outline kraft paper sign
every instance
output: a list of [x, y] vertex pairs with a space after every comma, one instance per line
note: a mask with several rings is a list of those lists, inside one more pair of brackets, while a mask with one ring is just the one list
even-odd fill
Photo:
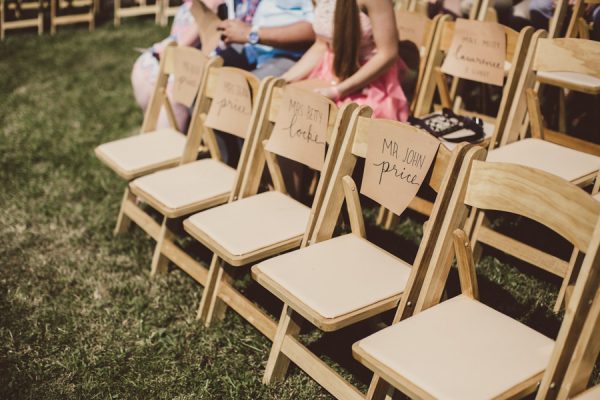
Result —
[[455, 30], [448, 54], [442, 66], [442, 72], [462, 78], [484, 83], [502, 86], [504, 75], [504, 63], [506, 51], [506, 40], [504, 30], [501, 25], [492, 22], [458, 19], [455, 24]]
[[325, 98], [302, 89], [286, 86], [283, 90], [282, 99], [274, 128], [266, 148], [269, 151], [301, 163], [315, 170], [321, 170], [324, 163], [328, 121], [329, 115], [329, 103]]
[[440, 142], [432, 136], [409, 125], [402, 125], [402, 129], [399, 129], [397, 124], [378, 124], [378, 129], [368, 129], [367, 152], [361, 188], [361, 193], [376, 201], [398, 215], [402, 213], [416, 195], [424, 180], [434, 160]]
[[173, 97], [175, 101], [189, 107], [191, 107], [196, 96], [201, 82], [205, 61], [204, 55], [194, 48], [186, 47], [175, 48], [174, 67], [174, 74]]
[[407, 40], [413, 42], [418, 48], [422, 47], [425, 40], [425, 35], [428, 22], [428, 18], [423, 15], [403, 10], [398, 10], [396, 13], [396, 21], [400, 40]]
[[245, 78], [240, 74], [230, 70], [223, 69], [219, 71], [219, 77], [215, 91], [215, 96], [212, 101], [205, 123], [206, 126], [232, 134], [242, 138], [246, 137], [247, 130], [250, 124], [252, 109], [252, 101], [250, 88]]
[[191, 12], [195, 20], [198, 29], [201, 45], [201, 49], [204, 54], [208, 56], [213, 52], [220, 42], [220, 33], [217, 29], [217, 25], [221, 22], [217, 15], [200, 0], [192, 0]]

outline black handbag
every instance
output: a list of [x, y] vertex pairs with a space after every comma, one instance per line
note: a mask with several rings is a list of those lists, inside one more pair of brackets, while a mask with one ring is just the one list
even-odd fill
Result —
[[[425, 130], [434, 136], [448, 142], [458, 143], [466, 141], [473, 143], [481, 141], [485, 136], [483, 126], [483, 120], [477, 117], [473, 118], [463, 116], [455, 114], [451, 109], [444, 107], [441, 114], [434, 114], [430, 116], [422, 118], [409, 117], [408, 122], [412, 125]], [[450, 134], [460, 130], [472, 131], [472, 134], [463, 136], [456, 138], [447, 138], [443, 136]]]

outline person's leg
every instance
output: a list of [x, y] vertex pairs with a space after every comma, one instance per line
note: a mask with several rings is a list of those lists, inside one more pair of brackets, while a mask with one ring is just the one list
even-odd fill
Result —
[[257, 78], [262, 79], [267, 76], [279, 77], [287, 71], [294, 65], [296, 61], [288, 58], [282, 57], [275, 57], [270, 59], [269, 59], [257, 68], [251, 71]]
[[238, 68], [249, 71], [253, 70], [256, 65], [249, 63], [244, 51], [244, 46], [240, 44], [232, 44], [223, 49], [217, 49], [217, 54], [222, 58], [224, 62], [223, 66], [229, 66]]
[[593, 28], [590, 33], [590, 38], [591, 40], [600, 41], [600, 6], [595, 6], [597, 7], [593, 10], [592, 15]]
[[498, 22], [509, 27], [513, 13], [513, 0], [493, 0], [493, 6], [496, 11], [498, 18]]
[[552, 17], [554, 10], [553, 0], [531, 0], [529, 11], [530, 13], [530, 19], [533, 26], [537, 29], [548, 29], [549, 21]]

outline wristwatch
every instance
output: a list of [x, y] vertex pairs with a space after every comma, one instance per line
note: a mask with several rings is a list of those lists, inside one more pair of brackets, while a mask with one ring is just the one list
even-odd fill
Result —
[[257, 27], [252, 27], [252, 28], [248, 35], [248, 43], [252, 45], [255, 45], [259, 43], [260, 39], [259, 32], [258, 34], [259, 28]]

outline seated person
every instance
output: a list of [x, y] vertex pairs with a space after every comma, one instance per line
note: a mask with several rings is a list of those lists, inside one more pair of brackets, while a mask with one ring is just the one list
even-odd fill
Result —
[[327, 86], [315, 90], [335, 101], [340, 105], [350, 101], [368, 105], [373, 109], [375, 117], [405, 121], [408, 116], [408, 104], [398, 79], [400, 69], [404, 67], [398, 56], [398, 38], [392, 3], [386, 0], [318, 0], [316, 4], [314, 29], [317, 35], [317, 40], [299, 61], [287, 72], [281, 76], [291, 83], [304, 79], [313, 79], [326, 82]]
[[[191, 12], [191, 8], [192, 0], [185, 0], [179, 8], [174, 18], [171, 28], [169, 36], [161, 41], [154, 44], [139, 56], [134, 64], [131, 75], [131, 80], [136, 101], [144, 112], [150, 100], [155, 85], [159, 70], [159, 61], [168, 43], [175, 42], [179, 45], [197, 47], [200, 45], [197, 26]], [[178, 103], [171, 101], [179, 130], [184, 130], [190, 113], [188, 108]], [[160, 114], [158, 124], [159, 128], [170, 126], [169, 125], [164, 109]], [[203, 0], [207, 5], [215, 10], [220, 0]], [[167, 89], [167, 93], [170, 98], [172, 84], [170, 81]]]
[[223, 58], [225, 66], [233, 66], [251, 71], [261, 79], [267, 76], [280, 76], [285, 72], [301, 57], [303, 53], [314, 41], [314, 33], [312, 28], [313, 12], [312, 0], [248, 0], [236, 2], [236, 19], [223, 20], [218, 28], [222, 31], [222, 38], [224, 45], [218, 48], [216, 52]]

